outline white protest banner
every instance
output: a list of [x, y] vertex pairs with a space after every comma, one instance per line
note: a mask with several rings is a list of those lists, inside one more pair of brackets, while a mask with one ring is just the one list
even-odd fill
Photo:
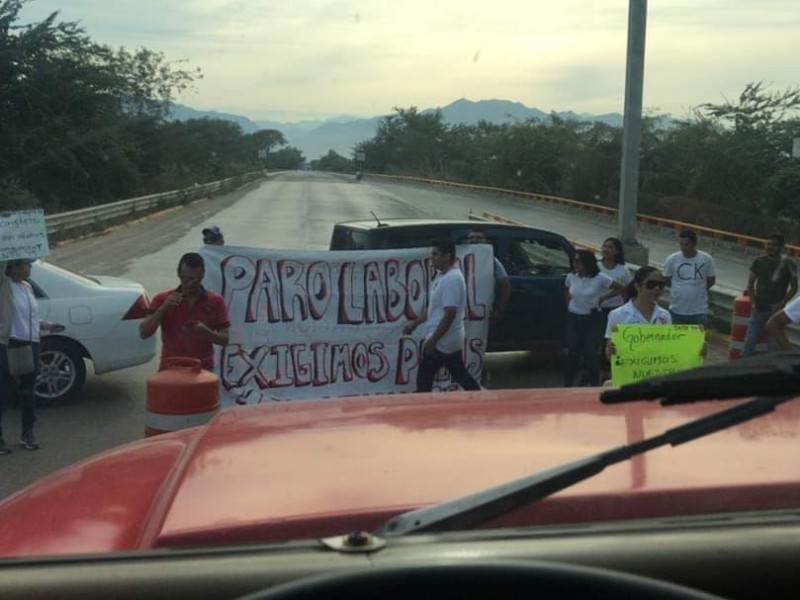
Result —
[[[363, 251], [291, 251], [225, 246], [203, 246], [201, 253], [206, 261], [205, 287], [224, 296], [231, 318], [229, 345], [216, 353], [216, 370], [222, 381], [224, 406], [282, 400], [414, 391], [425, 326], [419, 326], [411, 336], [403, 335], [403, 327], [425, 309], [434, 271], [430, 264], [430, 249]], [[488, 244], [458, 247], [459, 262], [467, 284], [465, 363], [470, 373], [480, 380], [494, 290], [492, 252]], [[437, 379], [437, 387], [449, 389], [456, 384]]]
[[43, 210], [29, 210], [7, 213], [0, 213], [0, 261], [5, 261], [24, 258], [39, 258], [49, 254], [49, 247], [47, 237], [45, 217]]

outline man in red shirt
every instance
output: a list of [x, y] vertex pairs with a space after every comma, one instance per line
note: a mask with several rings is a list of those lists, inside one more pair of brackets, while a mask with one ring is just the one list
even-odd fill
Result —
[[165, 367], [165, 360], [170, 357], [190, 357], [199, 359], [204, 369], [213, 370], [213, 344], [227, 346], [230, 321], [224, 299], [218, 294], [205, 290], [202, 284], [205, 271], [203, 257], [196, 253], [187, 253], [182, 256], [179, 262], [177, 272], [180, 283], [177, 289], [160, 292], [152, 300], [149, 314], [140, 325], [140, 336], [144, 339], [151, 337], [161, 326], [162, 332], [162, 347], [159, 371]]

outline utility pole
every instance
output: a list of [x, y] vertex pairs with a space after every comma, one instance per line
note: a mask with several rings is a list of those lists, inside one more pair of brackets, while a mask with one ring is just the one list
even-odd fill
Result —
[[620, 181], [618, 237], [622, 240], [627, 261], [640, 265], [648, 265], [650, 251], [636, 240], [636, 217], [638, 205], [639, 161], [641, 139], [644, 69], [647, 0], [629, 0], [628, 32], [622, 158]]

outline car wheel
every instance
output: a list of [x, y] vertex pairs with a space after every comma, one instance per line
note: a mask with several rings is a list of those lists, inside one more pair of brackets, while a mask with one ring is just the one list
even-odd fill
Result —
[[38, 406], [54, 406], [65, 402], [75, 397], [82, 390], [86, 376], [86, 367], [82, 353], [75, 345], [61, 339], [50, 339], [46, 338], [42, 339], [39, 370], [35, 386]]

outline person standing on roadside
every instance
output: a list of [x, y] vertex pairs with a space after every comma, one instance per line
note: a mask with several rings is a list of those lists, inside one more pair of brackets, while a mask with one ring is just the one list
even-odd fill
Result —
[[182, 256], [179, 262], [177, 272], [180, 284], [176, 289], [164, 291], [155, 295], [150, 306], [150, 313], [139, 326], [140, 337], [145, 340], [151, 336], [161, 327], [162, 333], [162, 346], [159, 370], [164, 369], [167, 357], [187, 357], [200, 359], [203, 369], [213, 370], [214, 362], [213, 344], [224, 346], [228, 344], [228, 330], [230, 326], [228, 311], [223, 298], [218, 294], [206, 290], [202, 285], [205, 272], [204, 258], [196, 253], [187, 253]]
[[[27, 450], [36, 450], [40, 448], [34, 436], [35, 410], [35, 385], [39, 365], [41, 332], [46, 331], [56, 333], [66, 329], [62, 324], [39, 320], [38, 305], [32, 286], [28, 281], [34, 259], [17, 259], [4, 263], [0, 262], [0, 415], [11, 397], [13, 380], [17, 378], [21, 412], [21, 429], [20, 446]], [[13, 349], [23, 349], [29, 346], [31, 359], [30, 370], [13, 376], [10, 368], [9, 351]], [[9, 454], [11, 450], [0, 433], [0, 454]]]
[[781, 350], [788, 351], [797, 351], [798, 347], [791, 343], [786, 335], [785, 328], [791, 323], [796, 324], [800, 323], [800, 297], [794, 299], [776, 312], [769, 318], [766, 324], [767, 329], [770, 336]]
[[[611, 237], [606, 239], [603, 243], [601, 249], [602, 256], [598, 263], [599, 270], [621, 285], [626, 290], [628, 285], [632, 280], [631, 276], [625, 261], [623, 245], [619, 239]], [[613, 310], [623, 305], [626, 300], [626, 291], [620, 293], [606, 294], [606, 297], [601, 300], [600, 306], [606, 319], [609, 313]]]
[[[766, 240], [764, 255], [756, 257], [751, 265], [747, 286], [747, 292], [752, 304], [751, 314], [744, 343], [743, 356], [750, 356], [754, 353], [755, 347], [770, 317], [782, 309], [797, 293], [798, 287], [796, 265], [790, 257], [783, 255], [784, 239], [781, 234], [773, 233]], [[778, 351], [778, 343], [771, 334], [768, 338], [769, 351]]]
[[453, 381], [459, 384], [464, 390], [481, 390], [480, 386], [465, 367], [462, 354], [465, 340], [465, 330], [464, 323], [466, 304], [466, 285], [462, 272], [456, 264], [456, 251], [454, 242], [446, 237], [434, 241], [431, 253], [431, 263], [438, 273], [433, 282], [426, 312], [405, 325], [403, 333], [408, 336], [421, 324], [426, 323], [426, 333], [422, 351], [421, 362], [417, 373], [416, 392], [431, 392], [436, 372], [443, 366], [447, 367]]
[[674, 324], [699, 325], [708, 326], [708, 292], [716, 281], [716, 271], [713, 259], [709, 254], [697, 249], [697, 235], [693, 230], [685, 229], [679, 233], [679, 243], [680, 251], [669, 255], [664, 264], [664, 274], [671, 293], [670, 313]]
[[577, 250], [573, 260], [574, 272], [567, 276], [565, 282], [568, 303], [566, 325], [566, 335], [567, 353], [564, 376], [564, 387], [574, 386], [576, 376], [582, 364], [587, 373], [589, 385], [596, 386], [600, 385], [600, 352], [603, 342], [603, 320], [600, 305], [601, 301], [624, 291], [624, 287], [605, 274], [600, 272], [597, 260], [591, 250]]

